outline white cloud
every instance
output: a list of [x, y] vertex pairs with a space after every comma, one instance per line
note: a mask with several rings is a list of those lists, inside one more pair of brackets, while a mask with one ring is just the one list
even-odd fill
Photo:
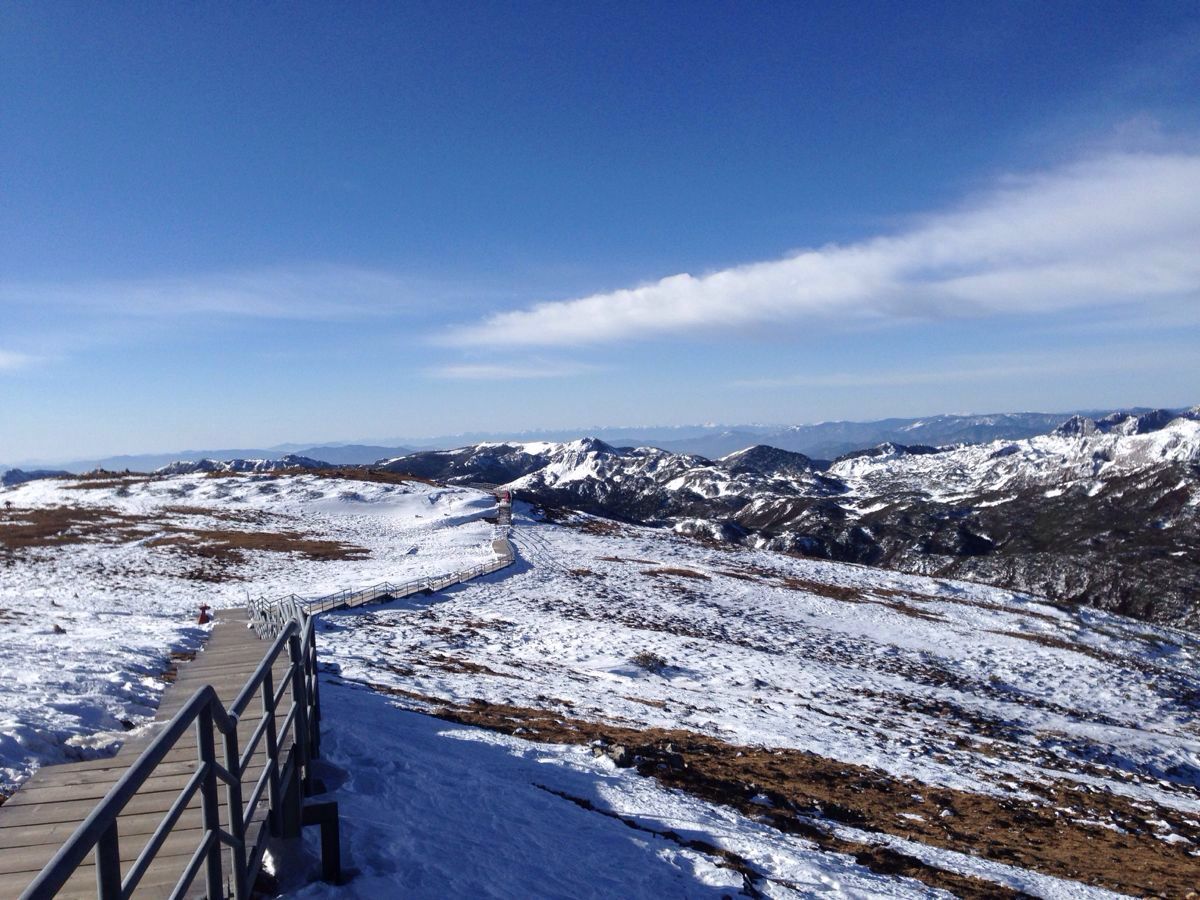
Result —
[[596, 366], [579, 363], [545, 363], [535, 361], [524, 363], [474, 363], [445, 365], [426, 370], [428, 376], [441, 379], [460, 380], [505, 380], [555, 378], [574, 376], [596, 371]]
[[578, 345], [667, 334], [794, 321], [973, 316], [1002, 313], [1035, 314], [1102, 306], [1145, 305], [1170, 299], [1194, 305], [1200, 295], [1200, 156], [1187, 154], [1114, 154], [1037, 175], [1004, 178], [988, 193], [954, 210], [929, 216], [906, 231], [851, 244], [804, 250], [784, 259], [747, 265], [701, 275], [677, 274], [643, 286], [496, 314], [480, 323], [453, 331], [443, 339], [448, 344]]

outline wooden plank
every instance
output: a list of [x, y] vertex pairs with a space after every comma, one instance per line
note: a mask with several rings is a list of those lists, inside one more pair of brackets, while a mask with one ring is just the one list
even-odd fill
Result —
[[[100, 761], [105, 765], [93, 765], [85, 769], [69, 765], [52, 766], [41, 769], [22, 785], [20, 790], [7, 800], [5, 805], [16, 803], [25, 793], [39, 790], [45, 787], [55, 787], [71, 785], [88, 785], [107, 782], [115, 783], [113, 772], [124, 773], [128, 768], [128, 762], [113, 757]], [[156, 774], [169, 775], [190, 768], [184, 763], [163, 763]]]
[[[34, 786], [25, 786], [4, 805], [11, 809], [26, 805], [33, 805], [72, 799], [102, 799], [115, 782], [115, 781], [93, 781], [81, 784], [75, 783], [60, 784], [56, 783]], [[161, 764], [145, 783], [144, 789], [148, 794], [166, 790], [180, 790], [198, 767], [198, 762], [173, 762]], [[242, 779], [243, 783], [256, 779], [264, 766], [253, 759]], [[123, 774], [126, 768], [121, 766], [118, 774]]]
[[[98, 800], [106, 794], [112, 785], [105, 782], [92, 782], [87, 784], [48, 784], [33, 788], [25, 787], [14, 795], [5, 805], [10, 810], [29, 805], [39, 805], [73, 799], [89, 799]], [[185, 784], [197, 767], [180, 764], [173, 764], [173, 772], [163, 772], [160, 767], [142, 786], [147, 793], [152, 793], [165, 790], [179, 790]]]
[[[169, 897], [199, 841], [198, 830], [190, 848], [185, 840], [181, 846], [168, 839], [171, 848], [164, 847], [163, 855], [156, 857], [136, 889], [135, 896], [141, 900], [152, 900]], [[56, 897], [61, 898], [85, 898], [93, 900], [96, 896], [95, 867], [90, 861], [79, 867]], [[29, 883], [37, 871], [0, 874], [0, 897], [16, 897]], [[204, 896], [202, 871], [194, 882], [187, 896], [200, 898]], [[232, 858], [227, 848], [222, 848], [223, 870], [227, 877], [232, 868]], [[122, 872], [127, 874], [132, 858], [123, 860]], [[262, 826], [259, 822], [247, 836], [253, 838]]]
[[[44, 822], [33, 824], [12, 825], [13, 831], [2, 836], [3, 843], [6, 848], [6, 855], [0, 858], [0, 872], [7, 871], [7, 849], [48, 845], [47, 861], [80, 824], [73, 820], [65, 822]], [[170, 803], [164, 803], [161, 810], [141, 814], [125, 811], [118, 818], [120, 835], [122, 840], [140, 835], [144, 836], [153, 833], [165, 816]], [[199, 827], [201, 823], [199, 800], [194, 798], [181, 818], [178, 827]], [[247, 800], [261, 772], [260, 768], [243, 782], [243, 804]], [[219, 792], [219, 809], [222, 823], [228, 827], [228, 806], [225, 800], [225, 793], [222, 788]], [[173, 803], [177, 792], [170, 798]], [[260, 812], [265, 809], [260, 802]]]
[[[181, 821], [166, 839], [157, 857], [189, 856], [198, 848], [205, 834], [200, 809], [196, 806], [186, 817], [186, 821]], [[13, 848], [6, 852], [0, 866], [0, 875], [27, 873], [30, 881], [53, 856], [61, 845], [44, 844]], [[126, 832], [122, 826], [120, 834], [120, 856], [125, 869], [138, 858], [157, 826], [156, 822], [154, 827], [138, 832]]]

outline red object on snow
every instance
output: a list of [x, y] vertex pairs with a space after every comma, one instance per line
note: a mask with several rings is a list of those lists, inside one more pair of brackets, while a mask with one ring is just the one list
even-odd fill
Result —
[[211, 616], [209, 616], [208, 611], [212, 608], [205, 604], [202, 603], [199, 608], [199, 616], [197, 620], [197, 624], [206, 624], [211, 621]]

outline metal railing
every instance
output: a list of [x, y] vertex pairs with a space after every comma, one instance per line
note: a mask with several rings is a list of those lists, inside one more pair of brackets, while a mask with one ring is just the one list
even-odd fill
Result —
[[[247, 898], [260, 869], [269, 837], [296, 835], [304, 818], [302, 804], [310, 783], [310, 762], [319, 752], [319, 702], [313, 621], [294, 620], [282, 627], [272, 645], [229, 708], [225, 709], [211, 684], [201, 687], [182, 707], [21, 895], [22, 900], [53, 898], [90, 855], [94, 855], [98, 897], [107, 900], [130, 898], [198, 793], [203, 833], [169, 897], [184, 897], [202, 871], [207, 898]], [[198, 760], [196, 768], [127, 872], [122, 874], [119, 815], [194, 725]], [[242, 716], [256, 697], [261, 697], [263, 711], [244, 747], [238, 742]], [[245, 777], [265, 742], [265, 764], [245, 799], [242, 795]], [[274, 666], [286, 649], [288, 669], [276, 688]], [[223, 785], [226, 796], [224, 823], [217, 790]], [[223, 850], [230, 852], [231, 864], [227, 870], [222, 858]], [[290, 693], [281, 723], [276, 715]]]
[[493, 528], [492, 545], [496, 558], [463, 570], [438, 576], [424, 576], [402, 582], [386, 581], [360, 589], [346, 589], [316, 598], [305, 598], [294, 594], [272, 599], [261, 597], [248, 600], [247, 607], [251, 623], [260, 637], [271, 638], [288, 622], [294, 619], [305, 620], [322, 612], [355, 607], [387, 599], [398, 599], [422, 592], [432, 592], [494, 572], [506, 567], [514, 561], [514, 551], [508, 539], [509, 527], [506, 523]]

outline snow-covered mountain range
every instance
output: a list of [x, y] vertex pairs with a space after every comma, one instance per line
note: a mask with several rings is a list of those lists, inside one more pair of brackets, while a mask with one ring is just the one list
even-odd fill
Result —
[[[318, 621], [326, 798], [339, 803], [344, 864], [357, 872], [349, 887], [281, 883], [277, 896], [312, 898], [490, 896], [873, 898], [987, 897], [1104, 900], [1121, 895], [1186, 897], [1200, 860], [1200, 756], [1197, 752], [1200, 640], [1192, 633], [1084, 607], [1057, 606], [989, 586], [689, 539], [675, 532], [573, 513], [547, 516], [518, 499], [513, 511], [514, 566], [443, 591], [324, 615]], [[147, 727], [166, 681], [205, 641], [196, 607], [231, 608], [253, 594], [313, 596], [462, 569], [492, 556], [496, 502], [490, 491], [426, 483], [364, 469], [284, 470], [43, 478], [0, 489], [0, 800], [42, 764], [98, 758]], [[789, 486], [843, 504], [861, 473], [836, 475], [792, 454], [760, 448], [719, 461], [580, 445], [476, 450], [476, 462], [543, 463], [516, 481], [570, 487], [623, 478], [679, 497], [720, 484], [724, 503], [751, 484], [764, 493]], [[1140, 435], [1101, 431], [1044, 442], [1142, 439], [1175, 455], [1178, 423]], [[842, 461], [845, 467], [933, 461], [938, 455], [891, 452]]]
[[[475, 432], [427, 437], [390, 438], [372, 443], [291, 443], [256, 449], [207, 449], [72, 459], [0, 461], [0, 469], [59, 470], [79, 474], [95, 470], [148, 472], [176, 462], [245, 459], [273, 460], [285, 455], [309, 457], [335, 465], [364, 465], [420, 450], [437, 450], [488, 442], [526, 443], [534, 441], [564, 443], [590, 435], [615, 446], [652, 446], [678, 453], [698, 454], [714, 458], [760, 443], [826, 460], [886, 442], [933, 445], [1025, 438], [1049, 432], [1077, 413], [1018, 412], [985, 414], [944, 414], [915, 418], [892, 418], [868, 421], [829, 421], [805, 424], [712, 424], [657, 426], [586, 427], [505, 432]], [[1091, 418], [1103, 418], [1110, 411], [1081, 411]], [[1151, 410], [1138, 408], [1111, 415], [1143, 414]]]
[[571, 442], [483, 443], [452, 450], [414, 453], [384, 462], [381, 468], [454, 483], [485, 482], [510, 485], [524, 498], [551, 507], [571, 508], [628, 521], [671, 526], [679, 533], [837, 560], [888, 566], [906, 571], [974, 579], [1062, 600], [1099, 606], [1147, 619], [1196, 626], [1200, 618], [1200, 406], [1179, 414], [1167, 411], [1071, 418], [1048, 434], [1021, 439], [936, 447], [887, 443], [826, 462], [761, 444], [714, 459], [648, 447], [617, 448], [592, 437]]
[[172, 475], [200, 473], [258, 473], [271, 472], [289, 469], [313, 469], [330, 468], [332, 463], [300, 455], [290, 454], [277, 458], [236, 458], [224, 460], [206, 458], [198, 460], [181, 460], [172, 462], [155, 470], [155, 474], [167, 476]]

